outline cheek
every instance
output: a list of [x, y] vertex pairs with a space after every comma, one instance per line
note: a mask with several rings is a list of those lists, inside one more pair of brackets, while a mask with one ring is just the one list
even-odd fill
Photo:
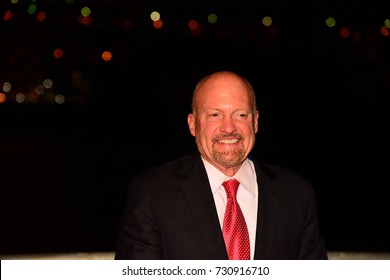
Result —
[[215, 124], [215, 125], [209, 123], [209, 124], [203, 126], [202, 129], [202, 136], [205, 138], [210, 138], [210, 139], [214, 137], [215, 135], [219, 133], [218, 125]]
[[247, 136], [252, 134], [255, 130], [256, 132], [256, 125], [250, 123], [247, 123], [243, 124], [239, 126], [239, 131], [240, 129], [241, 133]]

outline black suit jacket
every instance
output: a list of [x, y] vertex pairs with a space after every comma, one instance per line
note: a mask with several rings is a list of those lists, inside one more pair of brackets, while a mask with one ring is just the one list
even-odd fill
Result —
[[[206, 171], [199, 153], [193, 154], [143, 171], [132, 178], [128, 188], [127, 202], [119, 230], [115, 259], [164, 259], [205, 260], [209, 259], [220, 260], [228, 259], [214, 201]], [[304, 179], [290, 170], [284, 168], [262, 163], [253, 159], [256, 170], [259, 190], [258, 218], [254, 259], [328, 259], [323, 240], [320, 235], [317, 219], [317, 212], [314, 193], [311, 185]]]

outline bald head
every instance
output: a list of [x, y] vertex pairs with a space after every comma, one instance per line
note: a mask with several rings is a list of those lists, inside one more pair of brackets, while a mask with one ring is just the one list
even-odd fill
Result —
[[235, 80], [243, 84], [246, 89], [249, 96], [252, 101], [253, 112], [257, 111], [256, 96], [254, 90], [251, 84], [247, 79], [240, 75], [236, 73], [229, 71], [218, 71], [204, 77], [197, 83], [193, 92], [191, 107], [193, 114], [196, 114], [197, 108], [196, 102], [197, 98], [202, 91], [207, 91], [207, 89], [220, 82], [231, 80]]

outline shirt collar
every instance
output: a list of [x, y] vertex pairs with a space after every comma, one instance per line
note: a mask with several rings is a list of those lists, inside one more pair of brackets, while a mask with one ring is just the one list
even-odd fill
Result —
[[[238, 180], [243, 187], [254, 197], [256, 193], [255, 189], [256, 185], [256, 175], [253, 163], [248, 157], [243, 163], [239, 170], [233, 177]], [[206, 169], [213, 194], [219, 189], [224, 181], [231, 179], [231, 177], [229, 177], [224, 174], [210, 163], [202, 157], [201, 158]]]

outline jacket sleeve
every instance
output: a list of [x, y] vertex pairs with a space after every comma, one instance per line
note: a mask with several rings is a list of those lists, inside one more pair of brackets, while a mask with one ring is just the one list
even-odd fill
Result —
[[115, 256], [115, 260], [137, 260], [158, 259], [162, 259], [162, 249], [159, 231], [153, 218], [153, 214], [150, 206], [151, 200], [151, 196], [147, 193], [151, 191], [137, 179], [133, 179], [130, 183], [127, 192], [127, 198], [124, 213], [120, 223]]

